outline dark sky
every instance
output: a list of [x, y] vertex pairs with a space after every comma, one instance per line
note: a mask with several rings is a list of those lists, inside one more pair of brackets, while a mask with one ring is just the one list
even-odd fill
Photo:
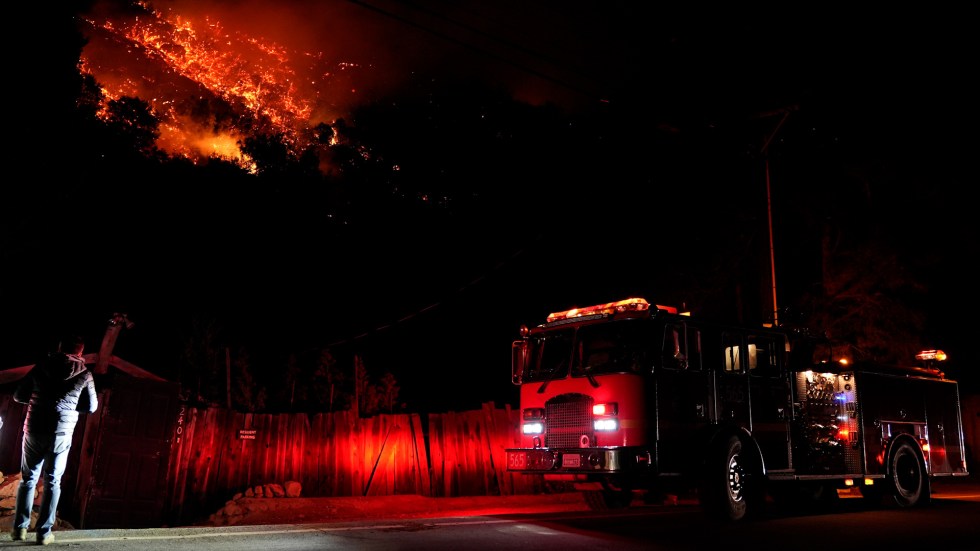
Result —
[[[134, 189], [110, 209], [78, 210], [76, 235], [71, 225], [38, 229], [46, 201], [87, 205], [106, 195], [95, 174], [76, 175], [58, 160], [73, 133], [53, 119], [13, 116], [26, 139], [7, 146], [16, 177], [5, 186], [51, 186], [51, 192], [16, 194], [4, 206], [1, 368], [25, 365], [48, 334], [66, 325], [84, 328], [91, 352], [97, 349], [109, 315], [123, 309], [137, 325], [121, 334], [116, 353], [152, 371], [173, 377], [174, 350], [193, 313], [223, 315], [251, 347], [269, 351], [268, 372], [279, 370], [283, 352], [332, 345], [339, 358], [359, 352], [371, 371], [394, 371], [410, 407], [466, 409], [488, 401], [515, 403], [517, 391], [509, 385], [509, 345], [520, 323], [538, 323], [549, 311], [635, 295], [696, 308], [732, 302], [728, 273], [758, 259], [733, 246], [758, 249], [766, 203], [761, 149], [770, 137], [778, 280], [787, 302], [807, 289], [820, 270], [807, 218], [854, 215], [847, 205], [869, 203], [903, 231], [891, 237], [936, 259], [928, 307], [944, 320], [977, 303], [967, 292], [977, 258], [977, 226], [969, 209], [976, 144], [975, 35], [965, 14], [933, 8], [885, 13], [824, 4], [815, 12], [710, 11], [641, 6], [634, 2], [393, 2], [153, 2], [154, 6], [197, 17], [207, 14], [228, 29], [359, 67], [340, 88], [335, 79], [314, 110], [314, 117], [345, 117], [378, 98], [417, 95], [419, 79], [435, 90], [442, 81], [474, 77], [533, 107], [557, 106], [568, 125], [593, 125], [591, 156], [528, 142], [526, 154], [502, 159], [470, 152], [465, 163], [477, 173], [481, 164], [507, 167], [495, 196], [478, 206], [416, 219], [377, 215], [350, 227], [305, 239], [276, 227], [307, 228], [272, 216], [231, 227], [194, 225], [199, 198], [145, 183], [153, 179], [136, 174], [131, 182], [109, 181], [105, 187]], [[951, 354], [978, 360], [969, 339], [952, 322], [934, 330]], [[215, 181], [215, 204], [246, 205], [249, 215], [267, 214]], [[62, 60], [40, 50], [20, 60], [25, 75]], [[454, 138], [450, 135], [409, 150], [433, 157]], [[51, 90], [25, 90], [27, 105], [52, 99]], [[186, 235], [205, 235], [214, 248], [187, 248]], [[92, 21], [118, 9], [111, 2], [91, 11]], [[114, 57], [103, 52], [101, 74], [109, 74]], [[457, 177], [455, 195], [466, 196], [467, 178]], [[288, 252], [320, 251], [297, 263]], [[282, 194], [268, 209], [288, 210]], [[43, 204], [17, 204], [22, 196]], [[143, 79], [146, 90], [161, 83]]]

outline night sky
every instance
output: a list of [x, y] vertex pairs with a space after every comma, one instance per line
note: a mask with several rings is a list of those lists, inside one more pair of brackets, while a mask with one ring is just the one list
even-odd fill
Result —
[[[180, 163], [153, 163], [120, 147], [78, 113], [71, 74], [81, 53], [94, 80], [116, 83], [146, 101], [160, 97], [187, 107], [179, 135], [230, 129], [246, 134], [241, 105], [157, 62], [92, 22], [125, 21], [127, 2], [101, 3], [78, 13], [25, 12], [22, 19], [51, 29], [51, 46], [25, 51], [7, 70], [23, 82], [8, 87], [23, 101], [9, 108], [8, 175], [3, 194], [0, 369], [27, 365], [54, 333], [73, 327], [96, 352], [110, 315], [124, 311], [136, 325], [120, 334], [116, 355], [171, 380], [188, 381], [177, 360], [195, 319], [219, 319], [229, 342], [248, 348], [259, 377], [275, 378], [291, 354], [308, 355], [326, 346], [344, 366], [357, 353], [372, 374], [394, 373], [408, 411], [466, 410], [488, 402], [516, 404], [517, 390], [509, 383], [510, 345], [521, 323], [538, 324], [551, 311], [634, 296], [761, 324], [768, 260], [765, 159], [769, 160], [778, 303], [794, 306], [822, 280], [821, 249], [846, 250], [854, 271], [902, 271], [919, 289], [907, 306], [927, 313], [922, 340], [947, 351], [967, 389], [980, 387], [969, 368], [980, 361], [971, 335], [978, 234], [974, 210], [976, 139], [975, 33], [964, 10], [856, 11], [822, 3], [815, 13], [691, 12], [619, 2], [340, 2], [153, 2], [155, 8], [220, 23], [230, 37], [249, 36], [278, 44], [295, 60], [292, 91], [313, 106], [301, 127], [342, 120], [346, 147], [333, 147], [312, 172], [276, 165], [257, 177], [227, 165], [179, 155]], [[887, 246], [888, 266], [853, 242]], [[263, 57], [244, 69], [259, 83]], [[77, 33], [93, 38], [84, 48]]]

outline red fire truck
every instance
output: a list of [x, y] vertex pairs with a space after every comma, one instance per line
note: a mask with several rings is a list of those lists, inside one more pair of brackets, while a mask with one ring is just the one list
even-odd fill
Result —
[[545, 481], [582, 490], [589, 505], [596, 509], [627, 507], [635, 497], [692, 491], [706, 512], [723, 519], [740, 520], [762, 511], [768, 497], [808, 495], [811, 500], [847, 492], [905, 508], [929, 503], [932, 478], [968, 475], [958, 385], [935, 366], [946, 357], [940, 350], [919, 355], [917, 367], [894, 367], [847, 361], [823, 340], [804, 331], [785, 328], [749, 328], [706, 321], [636, 297], [620, 301], [552, 313], [542, 325], [521, 328], [521, 338], [513, 342], [512, 382], [520, 387], [520, 447], [506, 449], [507, 471], [542, 476]]

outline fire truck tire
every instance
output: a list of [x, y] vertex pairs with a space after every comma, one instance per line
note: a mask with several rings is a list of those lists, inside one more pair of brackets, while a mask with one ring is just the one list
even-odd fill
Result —
[[710, 516], [722, 520], [739, 521], [756, 515], [764, 505], [764, 491], [760, 469], [748, 446], [738, 436], [734, 435], [721, 442], [707, 462], [699, 495], [702, 506]]
[[888, 469], [888, 478], [891, 491], [889, 498], [891, 503], [900, 508], [909, 508], [927, 504], [931, 499], [931, 491], [922, 456], [918, 448], [906, 439], [897, 443], [889, 456]]

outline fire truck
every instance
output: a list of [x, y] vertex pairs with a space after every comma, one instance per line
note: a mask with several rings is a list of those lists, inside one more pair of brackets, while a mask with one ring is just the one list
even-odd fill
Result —
[[582, 491], [591, 509], [627, 508], [634, 499], [691, 492], [707, 514], [735, 522], [764, 512], [767, 502], [782, 498], [835, 499], [846, 493], [885, 505], [908, 508], [929, 504], [932, 479], [968, 475], [958, 384], [937, 368], [946, 355], [939, 350], [921, 353], [917, 364], [895, 367], [846, 359], [827, 340], [802, 329], [763, 326], [752, 328], [709, 321], [638, 297], [550, 314], [542, 325], [520, 327], [520, 338], [512, 343], [512, 382], [520, 387], [520, 423], [517, 447], [506, 449], [507, 471], [542, 477], [545, 482]]

